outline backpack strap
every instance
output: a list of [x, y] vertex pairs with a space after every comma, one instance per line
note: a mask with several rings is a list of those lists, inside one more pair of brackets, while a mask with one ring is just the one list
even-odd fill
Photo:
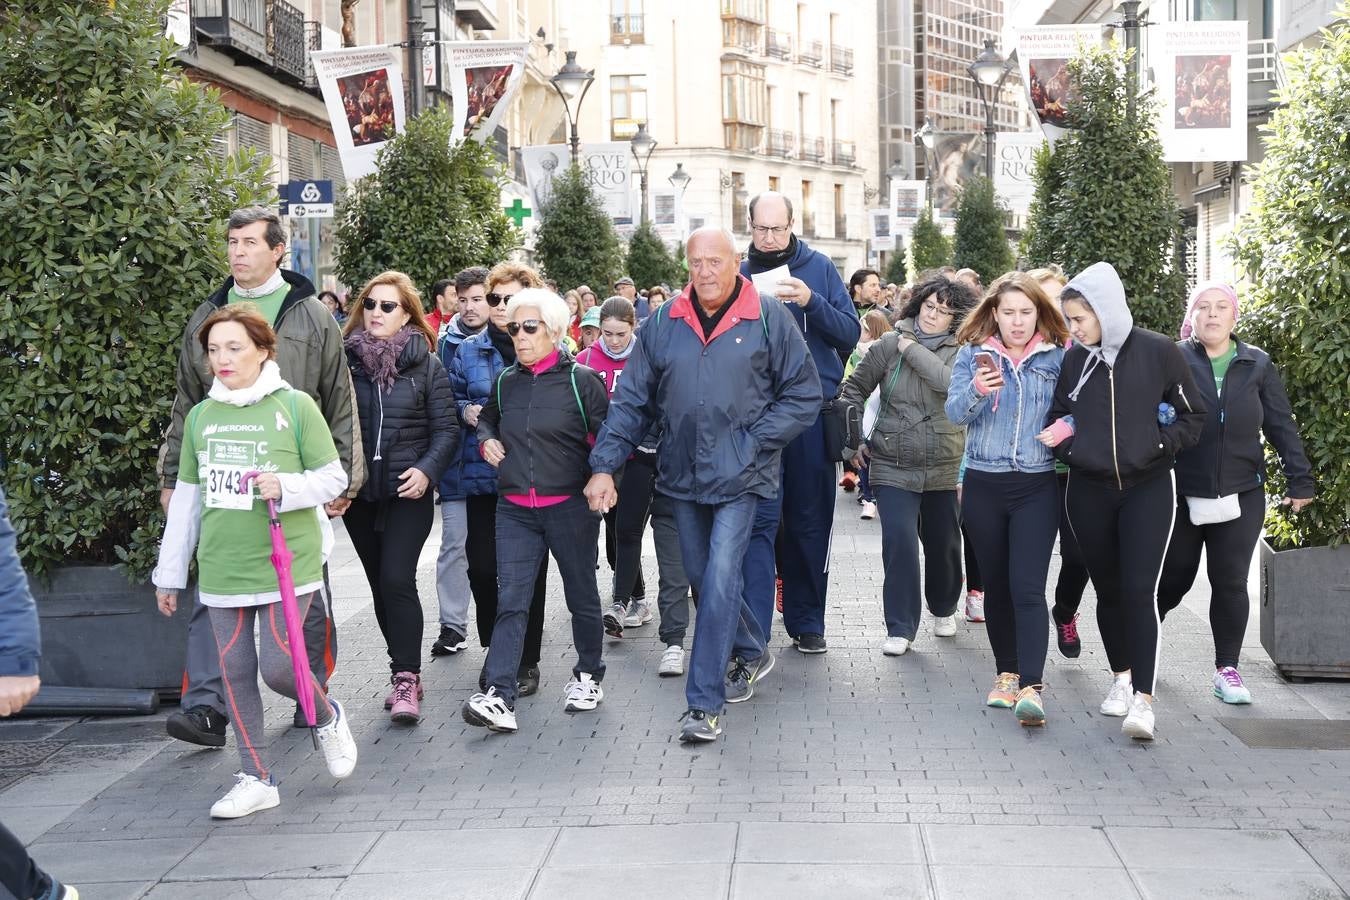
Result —
[[576, 371], [579, 365], [574, 361], [573, 365], [570, 370], [571, 387], [587, 434], [590, 434], [589, 421], [581, 399], [579, 395], [576, 379]]
[[890, 395], [893, 390], [901, 370], [903, 363], [903, 352], [899, 352], [896, 363], [894, 372], [885, 390], [882, 395], [880, 407], [878, 411], [879, 418], [881, 411], [885, 409]]

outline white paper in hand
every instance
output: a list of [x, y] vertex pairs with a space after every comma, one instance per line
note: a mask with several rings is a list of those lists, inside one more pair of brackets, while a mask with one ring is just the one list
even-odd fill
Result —
[[781, 283], [786, 279], [792, 277], [788, 265], [783, 265], [767, 271], [752, 275], [752, 283], [761, 297], [771, 297], [778, 300], [777, 292]]

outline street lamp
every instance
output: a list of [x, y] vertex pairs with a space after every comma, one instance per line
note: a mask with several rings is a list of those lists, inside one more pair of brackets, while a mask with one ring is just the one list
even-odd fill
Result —
[[977, 94], [983, 105], [986, 116], [985, 139], [986, 175], [992, 182], [994, 175], [995, 143], [996, 139], [995, 106], [1003, 85], [1013, 65], [1013, 59], [1005, 60], [997, 50], [993, 39], [985, 39], [984, 49], [968, 69], [976, 85]]
[[641, 205], [640, 224], [646, 225], [648, 221], [648, 165], [650, 157], [658, 143], [647, 133], [647, 122], [639, 123], [637, 131], [630, 143], [631, 152], [637, 162], [640, 179]]
[[594, 72], [582, 69], [576, 62], [577, 51], [568, 50], [563, 67], [551, 78], [550, 82], [562, 100], [569, 125], [572, 164], [579, 165], [579, 142], [578, 127], [579, 111], [586, 94], [594, 80]]
[[682, 238], [686, 236], [687, 226], [687, 220], [684, 214], [684, 197], [685, 191], [692, 180], [692, 176], [684, 170], [683, 163], [677, 163], [676, 170], [669, 176], [668, 181], [677, 192], [680, 217], [680, 226]]
[[924, 125], [917, 133], [917, 137], [924, 151], [925, 175], [927, 202], [927, 206], [931, 210], [933, 202], [931, 153], [935, 145], [936, 139], [936, 133], [930, 118], [926, 117]]

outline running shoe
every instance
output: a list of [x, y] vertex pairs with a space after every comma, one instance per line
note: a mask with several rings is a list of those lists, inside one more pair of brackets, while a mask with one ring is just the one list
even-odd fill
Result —
[[662, 677], [669, 677], [683, 675], [685, 670], [684, 665], [684, 651], [681, 645], [673, 644], [667, 646], [661, 657], [658, 669], [658, 675]]
[[1019, 676], [1015, 673], [1005, 673], [998, 673], [993, 687], [987, 696], [986, 706], [998, 708], [1012, 708], [1016, 701], [1019, 680]]
[[783, 590], [783, 582], [780, 577], [776, 577], [775, 582], [775, 606], [776, 610], [779, 614], [783, 614], [783, 605], [784, 601]]
[[515, 733], [518, 728], [513, 708], [507, 704], [503, 698], [497, 695], [495, 687], [491, 687], [484, 693], [475, 693], [463, 705], [461, 709], [462, 718], [467, 724], [478, 727], [485, 727], [490, 731], [502, 733]]
[[593, 711], [603, 699], [603, 691], [599, 682], [594, 680], [590, 673], [581, 673], [578, 678], [568, 682], [565, 689], [565, 712]]
[[422, 694], [420, 676], [410, 672], [399, 672], [392, 677], [393, 690], [391, 695], [393, 699], [390, 709], [390, 720], [398, 724], [417, 724], [421, 720], [419, 701]]
[[242, 818], [256, 812], [279, 806], [279, 793], [277, 787], [254, 776], [240, 772], [235, 775], [236, 783], [227, 794], [213, 804], [210, 810], [210, 818], [223, 819]]
[[1102, 715], [1117, 717], [1123, 717], [1129, 713], [1131, 699], [1133, 692], [1130, 674], [1126, 673], [1114, 677], [1113, 682], [1099, 708]]
[[453, 626], [441, 625], [438, 638], [431, 647], [431, 655], [436, 656], [454, 655], [467, 646], [466, 636]]
[[1078, 615], [1074, 614], [1066, 623], [1055, 620], [1058, 649], [1064, 657], [1072, 659], [1079, 657], [1081, 650], [1081, 641], [1077, 630]]
[[900, 656], [905, 654], [911, 647], [911, 640], [903, 637], [893, 636], [888, 636], [883, 643], [882, 651], [884, 655], [891, 656]]
[[853, 492], [858, 484], [858, 478], [853, 472], [845, 471], [839, 482], [839, 486], [846, 492]]
[[685, 743], [715, 741], [722, 732], [718, 716], [710, 715], [701, 710], [690, 708], [681, 717], [682, 725], [679, 735], [680, 742]]
[[639, 627], [646, 624], [652, 620], [653, 616], [651, 604], [641, 598], [630, 601], [623, 623], [623, 627]]
[[358, 750], [349, 726], [348, 718], [340, 703], [330, 696], [329, 703], [333, 707], [334, 716], [331, 722], [316, 729], [316, 734], [329, 772], [334, 778], [343, 779], [349, 776], [354, 769], [358, 758]]
[[518, 669], [517, 680], [517, 697], [523, 697], [530, 696], [538, 692], [540, 681], [540, 670], [537, 666], [522, 666]]
[[1043, 726], [1046, 720], [1042, 692], [1032, 685], [1023, 688], [1017, 693], [1014, 708], [1014, 714], [1022, 726]]
[[877, 512], [876, 502], [864, 500], [861, 503], [861, 511], [859, 517], [862, 520], [872, 520], [876, 518]]
[[984, 591], [971, 590], [966, 594], [964, 614], [967, 622], [978, 623], [985, 621], [984, 602]]
[[1217, 669], [1213, 681], [1213, 693], [1215, 697], [1221, 699], [1224, 703], [1241, 705], [1252, 703], [1252, 697], [1250, 691], [1245, 685], [1236, 668], [1231, 666]]
[[1122, 724], [1122, 733], [1136, 740], [1146, 740], [1150, 741], [1154, 739], [1155, 719], [1152, 703], [1143, 694], [1135, 693], [1131, 701], [1129, 712]]
[[825, 638], [820, 634], [808, 633], [799, 635], [794, 638], [794, 644], [797, 650], [804, 654], [824, 654], [827, 650]]
[[758, 682], [773, 669], [776, 659], [772, 653], [766, 650], [758, 659], [748, 662], [739, 657], [734, 657], [725, 680], [726, 703], [740, 702], [750, 699]]
[[208, 747], [223, 747], [226, 742], [226, 728], [230, 718], [208, 706], [202, 705], [193, 707], [185, 711], [174, 712], [166, 719], [166, 731], [172, 737], [182, 741]]
[[605, 633], [615, 638], [622, 638], [623, 634], [624, 621], [627, 615], [627, 609], [624, 603], [616, 601], [611, 604], [610, 609], [603, 615], [603, 625]]
[[[395, 684], [384, 700], [384, 708], [391, 711], [396, 699], [397, 687]], [[416, 700], [421, 701], [424, 697], [424, 690], [419, 678], [417, 684]], [[391, 686], [394, 680], [391, 676]]]
[[934, 617], [934, 634], [939, 637], [953, 637], [957, 634], [956, 617], [953, 613], [953, 615], [940, 617]]

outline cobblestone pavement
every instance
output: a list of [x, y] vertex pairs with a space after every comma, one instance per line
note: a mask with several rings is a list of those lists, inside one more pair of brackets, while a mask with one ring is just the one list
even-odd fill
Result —
[[[571, 664], [569, 631], [558, 578], [551, 577], [541, 692], [518, 703], [519, 734], [491, 735], [462, 723], [457, 707], [475, 688], [482, 649], [425, 663], [424, 722], [416, 728], [392, 727], [385, 718], [386, 658], [359, 568], [344, 538], [332, 567], [342, 644], [333, 695], [347, 702], [362, 757], [353, 777], [334, 784], [305, 734], [289, 729], [290, 705], [271, 697], [268, 729], [283, 806], [236, 822], [212, 822], [206, 812], [239, 767], [232, 740], [224, 752], [192, 750], [163, 736], [162, 715], [146, 719], [32, 720], [0, 724], [1, 759], [28, 759], [28, 767], [1, 771], [0, 817], [33, 847], [37, 860], [93, 898], [530, 897], [947, 897], [1340, 897], [1350, 890], [1350, 751], [1249, 749], [1218, 718], [1350, 720], [1350, 686], [1333, 683], [1290, 685], [1281, 680], [1259, 644], [1255, 605], [1242, 665], [1257, 702], [1249, 708], [1225, 707], [1210, 696], [1211, 649], [1203, 584], [1167, 622], [1158, 701], [1158, 740], [1134, 744], [1096, 710], [1108, 678], [1089, 598], [1084, 602], [1082, 657], [1067, 661], [1050, 650], [1046, 729], [1026, 729], [982, 702], [994, 672], [982, 626], [962, 625], [955, 639], [935, 638], [926, 619], [911, 654], [882, 657], [880, 525], [859, 521], [852, 495], [840, 495], [836, 512], [827, 655], [797, 655], [777, 625], [778, 665], [750, 702], [728, 708], [722, 741], [690, 748], [674, 741], [684, 680], [655, 677], [661, 648], [652, 623], [606, 646], [605, 700], [595, 714], [567, 715], [561, 697]], [[435, 636], [434, 532], [419, 566], [430, 643]], [[649, 585], [657, 581], [650, 547], [645, 562]]]

